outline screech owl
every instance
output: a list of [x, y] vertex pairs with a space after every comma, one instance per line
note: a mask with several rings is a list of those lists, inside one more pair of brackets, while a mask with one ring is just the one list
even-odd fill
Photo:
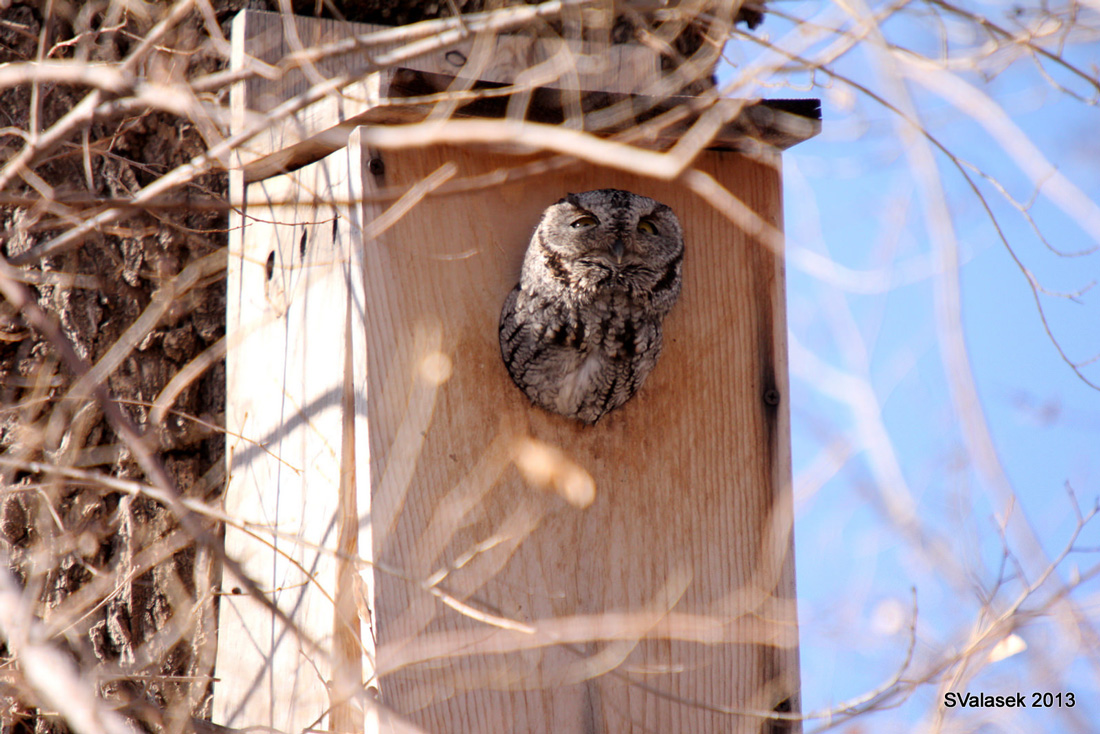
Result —
[[662, 347], [662, 322], [679, 297], [684, 246], [681, 225], [669, 206], [646, 197], [613, 188], [568, 195], [544, 211], [526, 250], [519, 283], [505, 299], [498, 328], [503, 360], [514, 382], [535, 404], [547, 410], [591, 424], [632, 398], [654, 367]]

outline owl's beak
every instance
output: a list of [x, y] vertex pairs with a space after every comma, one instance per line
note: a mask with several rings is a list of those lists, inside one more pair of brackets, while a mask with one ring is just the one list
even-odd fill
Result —
[[621, 265], [625, 249], [624, 244], [621, 239], [616, 239], [611, 243], [610, 252], [615, 259], [617, 264]]

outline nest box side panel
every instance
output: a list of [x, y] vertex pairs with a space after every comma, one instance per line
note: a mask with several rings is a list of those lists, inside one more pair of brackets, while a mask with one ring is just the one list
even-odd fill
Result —
[[[359, 511], [369, 512], [369, 494], [357, 497], [356, 453], [366, 467], [365, 370], [362, 317], [362, 263], [352, 242], [346, 149], [296, 172], [249, 185], [244, 192], [245, 205], [232, 216], [228, 279], [227, 436], [230, 480], [225, 495], [227, 554], [239, 561], [261, 593], [249, 593], [247, 583], [226, 571], [220, 598], [219, 640], [214, 720], [231, 727], [265, 726], [292, 733], [328, 721], [333, 727], [350, 716], [346, 699], [361, 689], [364, 652], [354, 600]], [[368, 486], [365, 471], [359, 476], [364, 489]]]

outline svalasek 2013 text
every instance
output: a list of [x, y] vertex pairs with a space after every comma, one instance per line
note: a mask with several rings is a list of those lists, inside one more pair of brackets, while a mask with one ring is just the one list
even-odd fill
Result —
[[1005, 695], [994, 695], [981, 692], [974, 693], [968, 692], [962, 693], [951, 691], [944, 694], [944, 706], [948, 708], [1026, 708], [1070, 708], [1075, 706], [1075, 695], [1071, 692], [1032, 692], [1028, 694], [1018, 692]]

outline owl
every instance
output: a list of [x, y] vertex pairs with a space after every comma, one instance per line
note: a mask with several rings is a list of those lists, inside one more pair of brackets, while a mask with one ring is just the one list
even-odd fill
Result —
[[519, 284], [507, 295], [500, 318], [499, 339], [502, 357], [513, 381], [533, 403], [552, 412], [592, 424], [633, 397], [654, 367], [662, 347], [662, 323], [679, 296], [684, 248], [682, 228], [669, 206], [640, 195], [616, 189], [603, 189], [568, 195], [544, 211], [526, 250]]

